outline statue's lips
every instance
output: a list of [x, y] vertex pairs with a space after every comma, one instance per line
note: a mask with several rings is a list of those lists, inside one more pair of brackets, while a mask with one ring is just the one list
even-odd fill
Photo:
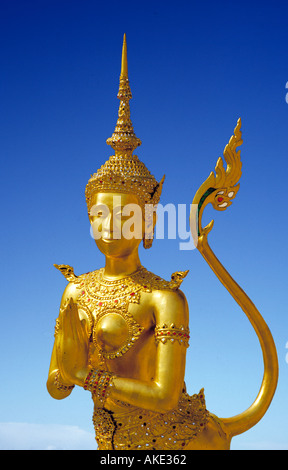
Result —
[[111, 238], [101, 238], [101, 241], [108, 244], [111, 243], [117, 239]]

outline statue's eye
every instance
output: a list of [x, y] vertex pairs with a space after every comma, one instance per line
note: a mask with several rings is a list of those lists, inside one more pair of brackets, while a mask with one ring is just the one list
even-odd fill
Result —
[[126, 215], [128, 214], [125, 213], [124, 215], [122, 210], [115, 212], [113, 216], [115, 219], [116, 220], [120, 221], [124, 221], [128, 220], [131, 216], [131, 214]]
[[104, 214], [103, 211], [99, 211], [101, 210], [97, 211], [92, 214], [91, 213], [91, 217], [95, 219], [96, 218], [103, 218]]
[[104, 204], [97, 204], [92, 207], [90, 211], [90, 217], [94, 218], [101, 218], [105, 217], [109, 215], [109, 208]]
[[114, 213], [113, 216], [116, 220], [121, 220], [122, 218], [122, 211], [118, 211]]

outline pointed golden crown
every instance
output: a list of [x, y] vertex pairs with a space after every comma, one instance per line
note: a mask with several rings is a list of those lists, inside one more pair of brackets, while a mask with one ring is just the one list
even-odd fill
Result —
[[136, 137], [130, 117], [130, 108], [129, 101], [132, 97], [128, 76], [127, 49], [126, 36], [124, 33], [119, 91], [117, 96], [120, 100], [118, 118], [113, 135], [105, 141], [115, 150], [115, 155], [111, 156], [99, 170], [91, 176], [86, 187], [86, 192], [85, 192], [88, 211], [90, 211], [92, 202], [92, 194], [99, 192], [118, 192], [131, 193], [137, 195], [142, 205], [149, 204], [158, 204], [160, 197], [165, 176], [159, 184], [154, 177], [133, 152], [137, 147], [141, 145], [141, 140]]

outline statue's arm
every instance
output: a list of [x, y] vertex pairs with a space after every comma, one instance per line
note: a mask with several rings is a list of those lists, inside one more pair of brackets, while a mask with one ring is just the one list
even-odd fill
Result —
[[46, 385], [47, 385], [47, 389], [49, 393], [53, 398], [58, 399], [60, 400], [65, 398], [71, 394], [72, 390], [73, 389], [66, 390], [57, 388], [56, 383], [55, 385], [56, 374], [58, 374], [58, 382], [64, 384], [64, 380], [59, 372], [59, 368], [57, 360], [56, 347], [55, 340], [54, 343], [51, 358], [50, 365], [47, 382]]
[[[47, 383], [46, 383], [49, 394], [54, 398], [59, 400], [65, 398], [71, 394], [72, 388], [68, 388], [73, 384], [67, 382], [61, 375], [60, 371], [59, 362], [57, 356], [57, 343], [59, 332], [58, 328], [59, 324], [59, 316], [56, 322], [55, 334], [55, 338], [52, 351]], [[65, 289], [61, 300], [60, 311], [65, 308], [65, 306], [67, 303], [68, 299], [75, 298], [76, 300], [76, 294], [77, 294], [75, 286], [73, 283], [69, 283]], [[65, 387], [59, 387], [59, 384], [67, 385], [68, 390], [65, 390]]]
[[[159, 412], [165, 412], [173, 409], [177, 406], [184, 384], [186, 352], [186, 348], [181, 342], [168, 340], [164, 343], [160, 341], [157, 345], [155, 360], [155, 374], [150, 380], [142, 381], [121, 377], [114, 378], [113, 385], [110, 394], [112, 398], [124, 401], [132, 405]], [[178, 328], [181, 325], [186, 328], [188, 327], [188, 309], [185, 297], [181, 291], [157, 291], [153, 293], [155, 305], [155, 318], [156, 326], [175, 324]]]

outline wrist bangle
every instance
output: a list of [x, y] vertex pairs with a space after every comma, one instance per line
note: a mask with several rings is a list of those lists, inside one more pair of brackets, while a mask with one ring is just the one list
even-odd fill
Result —
[[59, 390], [64, 391], [70, 391], [76, 386], [74, 385], [66, 385], [60, 382], [62, 381], [59, 380], [60, 372], [59, 370], [58, 370], [55, 375], [54, 382], [55, 387]]
[[84, 387], [85, 390], [91, 391], [92, 395], [92, 398], [96, 399], [102, 406], [109, 395], [112, 387], [113, 387], [113, 380], [116, 375], [107, 371], [95, 369], [91, 369], [87, 376], [85, 380]]

